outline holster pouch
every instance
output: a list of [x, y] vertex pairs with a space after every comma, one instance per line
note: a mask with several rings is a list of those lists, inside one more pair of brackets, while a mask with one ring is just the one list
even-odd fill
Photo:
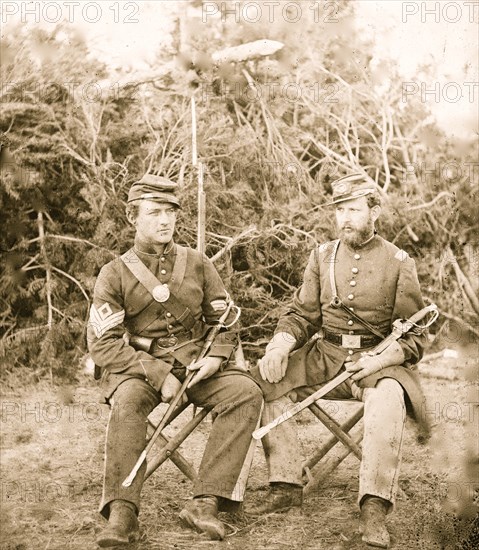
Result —
[[154, 339], [152, 338], [145, 337], [134, 335], [129, 335], [129, 343], [135, 350], [149, 352], [151, 348]]

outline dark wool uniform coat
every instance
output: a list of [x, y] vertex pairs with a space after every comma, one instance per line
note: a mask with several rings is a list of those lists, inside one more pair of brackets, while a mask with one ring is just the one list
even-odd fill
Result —
[[[392, 324], [396, 319], [406, 319], [424, 307], [414, 261], [407, 253], [376, 234], [372, 239], [359, 249], [355, 250], [340, 242], [334, 259], [333, 252], [337, 241], [325, 243], [311, 252], [304, 274], [302, 286], [295, 292], [289, 309], [279, 320], [275, 333], [282, 332], [290, 333], [296, 340], [295, 351], [290, 356], [285, 377], [279, 383], [273, 384], [263, 381], [256, 367], [254, 374], [262, 388], [266, 401], [275, 399], [295, 388], [322, 384], [336, 376], [347, 358], [358, 359], [360, 352], [369, 348], [350, 350], [320, 338], [309, 339], [322, 328], [339, 335], [372, 335], [365, 327], [343, 310], [332, 306], [331, 266], [333, 267], [337, 294], [346, 306], [378, 329], [385, 336], [391, 332]], [[360, 381], [359, 386], [374, 387], [378, 379], [388, 377], [398, 380], [404, 388], [409, 412], [424, 426], [424, 400], [414, 366], [422, 356], [427, 337], [424, 332], [413, 330], [398, 341], [404, 353], [404, 365], [389, 367]]]
[[[213, 264], [202, 254], [190, 248], [181, 247], [171, 241], [159, 252], [136, 237], [134, 250], [104, 266], [97, 279], [89, 326], [89, 348], [94, 361], [103, 371], [101, 383], [105, 398], [112, 406], [107, 433], [103, 492], [100, 508], [101, 513], [108, 518], [110, 502], [117, 499], [129, 501], [140, 509], [140, 494], [146, 468], [144, 463], [130, 486], [124, 487], [122, 483], [144, 449], [148, 415], [161, 401], [161, 394], [149, 383], [153, 375], [156, 388], [160, 387], [169, 372], [182, 381], [186, 376], [186, 367], [196, 360], [203, 346], [208, 328], [221, 318], [226, 310], [229, 297]], [[225, 330], [218, 335], [209, 351], [209, 355], [223, 358], [224, 368], [185, 391], [192, 403], [210, 409], [215, 418], [193, 488], [193, 495], [214, 495], [220, 498], [220, 507], [226, 502], [240, 502], [243, 498], [249, 463], [246, 459], [251, 443], [251, 434], [258, 422], [262, 403], [262, 393], [247, 373], [234, 368], [234, 362], [228, 360], [233, 351], [236, 338], [232, 331]], [[130, 270], [139, 269], [144, 264], [156, 278], [150, 294], [147, 277], [140, 275], [145, 287]]]
[[[188, 308], [197, 322], [191, 331], [186, 330], [183, 325], [160, 304], [154, 301], [151, 295], [120, 259], [113, 260], [104, 266], [99, 273], [94, 290], [94, 298], [88, 331], [89, 350], [94, 361], [103, 371], [101, 385], [106, 399], [111, 397], [118, 385], [126, 379], [139, 376], [130, 372], [131, 367], [138, 367], [142, 361], [152, 362], [163, 380], [173, 367], [173, 361], [161, 359], [161, 354], [155, 353], [155, 357], [145, 351], [135, 349], [129, 342], [129, 336], [139, 336], [147, 338], [167, 338], [175, 335], [181, 347], [167, 353], [183, 366], [189, 365], [201, 349], [208, 323], [213, 323], [220, 318], [226, 307], [226, 301], [229, 297], [214, 266], [206, 256], [191, 248], [186, 248], [186, 267], [175, 296]], [[138, 256], [161, 283], [170, 282], [178, 253], [179, 245], [171, 241], [160, 256], [143, 244], [134, 248]], [[208, 354], [228, 359], [234, 350], [235, 336], [230, 332], [223, 332], [218, 335]], [[149, 308], [146, 318], [139, 315]]]

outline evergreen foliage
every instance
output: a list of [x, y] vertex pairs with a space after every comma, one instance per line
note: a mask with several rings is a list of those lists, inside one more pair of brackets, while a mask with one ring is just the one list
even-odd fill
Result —
[[[2, 304], [2, 376], [12, 378], [16, 369], [23, 366], [29, 380], [76, 376], [79, 359], [86, 353], [85, 330], [94, 282], [101, 265], [128, 249], [134, 235], [123, 214], [129, 185], [147, 171], [164, 175], [180, 182], [183, 207], [178, 223], [177, 241], [196, 246], [196, 178], [191, 163], [191, 96], [197, 101], [199, 159], [206, 165], [205, 188], [207, 195], [207, 255], [213, 258], [243, 314], [241, 336], [252, 359], [260, 352], [293, 290], [299, 285], [310, 249], [334, 237], [333, 212], [322, 206], [330, 196], [332, 180], [348, 172], [360, 170], [381, 189], [385, 208], [379, 232], [415, 257], [425, 298], [438, 304], [444, 316], [476, 335], [477, 301], [477, 218], [474, 207], [478, 183], [463, 168], [477, 157], [477, 146], [450, 141], [431, 123], [422, 103], [401, 103], [401, 84], [393, 66], [374, 70], [368, 46], [353, 30], [351, 2], [340, 2], [339, 25], [318, 24], [302, 26], [258, 24], [194, 26], [194, 18], [178, 21], [183, 30], [176, 46], [161, 51], [148, 76], [119, 85], [112, 80], [106, 68], [89, 56], [86, 43], [69, 28], [60, 26], [53, 32], [11, 33], [4, 46], [2, 109], [0, 124], [2, 165], [0, 194], [4, 225], [0, 240], [6, 260], [0, 276], [0, 297]], [[212, 51], [265, 37], [283, 42], [286, 46], [276, 56], [216, 67], [210, 60]], [[451, 175], [444, 167], [452, 161], [463, 170]]]

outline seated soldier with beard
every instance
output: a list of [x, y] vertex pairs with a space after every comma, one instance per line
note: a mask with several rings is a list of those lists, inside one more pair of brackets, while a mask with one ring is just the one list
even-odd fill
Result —
[[[380, 198], [374, 186], [360, 174], [352, 174], [333, 182], [333, 201], [340, 238], [322, 245], [312, 251], [305, 272], [302, 286], [295, 292], [290, 308], [280, 319], [273, 338], [266, 348], [266, 352], [253, 373], [262, 387], [267, 402], [262, 420], [264, 425], [286, 410], [292, 402], [285, 396], [293, 390], [298, 399], [304, 399], [345, 369], [355, 374], [326, 396], [332, 399], [358, 399], [364, 402], [364, 434], [359, 486], [360, 526], [363, 541], [374, 546], [389, 547], [389, 535], [385, 525], [385, 516], [393, 509], [397, 490], [406, 408], [419, 421], [423, 398], [415, 372], [409, 368], [421, 358], [427, 338], [423, 331], [416, 328], [375, 356], [363, 355], [391, 332], [392, 323], [397, 319], [406, 319], [424, 307], [421, 295], [414, 261], [406, 253], [376, 234], [374, 225], [381, 212]], [[294, 422], [284, 422], [262, 439], [269, 470], [270, 490], [268, 497], [253, 513], [268, 513], [302, 505], [302, 463]], [[309, 338], [321, 329], [320, 339]]]

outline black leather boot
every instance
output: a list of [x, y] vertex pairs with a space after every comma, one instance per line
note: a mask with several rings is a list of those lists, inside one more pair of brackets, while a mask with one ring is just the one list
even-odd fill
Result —
[[370, 495], [366, 495], [362, 501], [361, 508], [359, 526], [359, 531], [362, 535], [362, 541], [372, 546], [383, 548], [388, 548], [390, 544], [390, 537], [385, 524], [386, 515], [391, 503], [383, 498]]
[[302, 507], [303, 491], [302, 486], [284, 482], [276, 482], [270, 484], [269, 491], [262, 503], [247, 512], [253, 515], [260, 515], [275, 512], [284, 512], [294, 507]]
[[110, 513], [107, 526], [101, 532], [98, 536], [96, 542], [102, 548], [128, 544], [136, 541], [139, 537], [139, 532], [138, 521], [136, 513], [136, 508], [133, 503], [123, 500], [115, 500], [110, 503]]
[[189, 526], [201, 533], [205, 533], [211, 540], [223, 540], [225, 536], [225, 528], [222, 522], [217, 518], [218, 512], [218, 500], [216, 496], [208, 495], [204, 495], [188, 501], [183, 510], [180, 512], [179, 517]]

